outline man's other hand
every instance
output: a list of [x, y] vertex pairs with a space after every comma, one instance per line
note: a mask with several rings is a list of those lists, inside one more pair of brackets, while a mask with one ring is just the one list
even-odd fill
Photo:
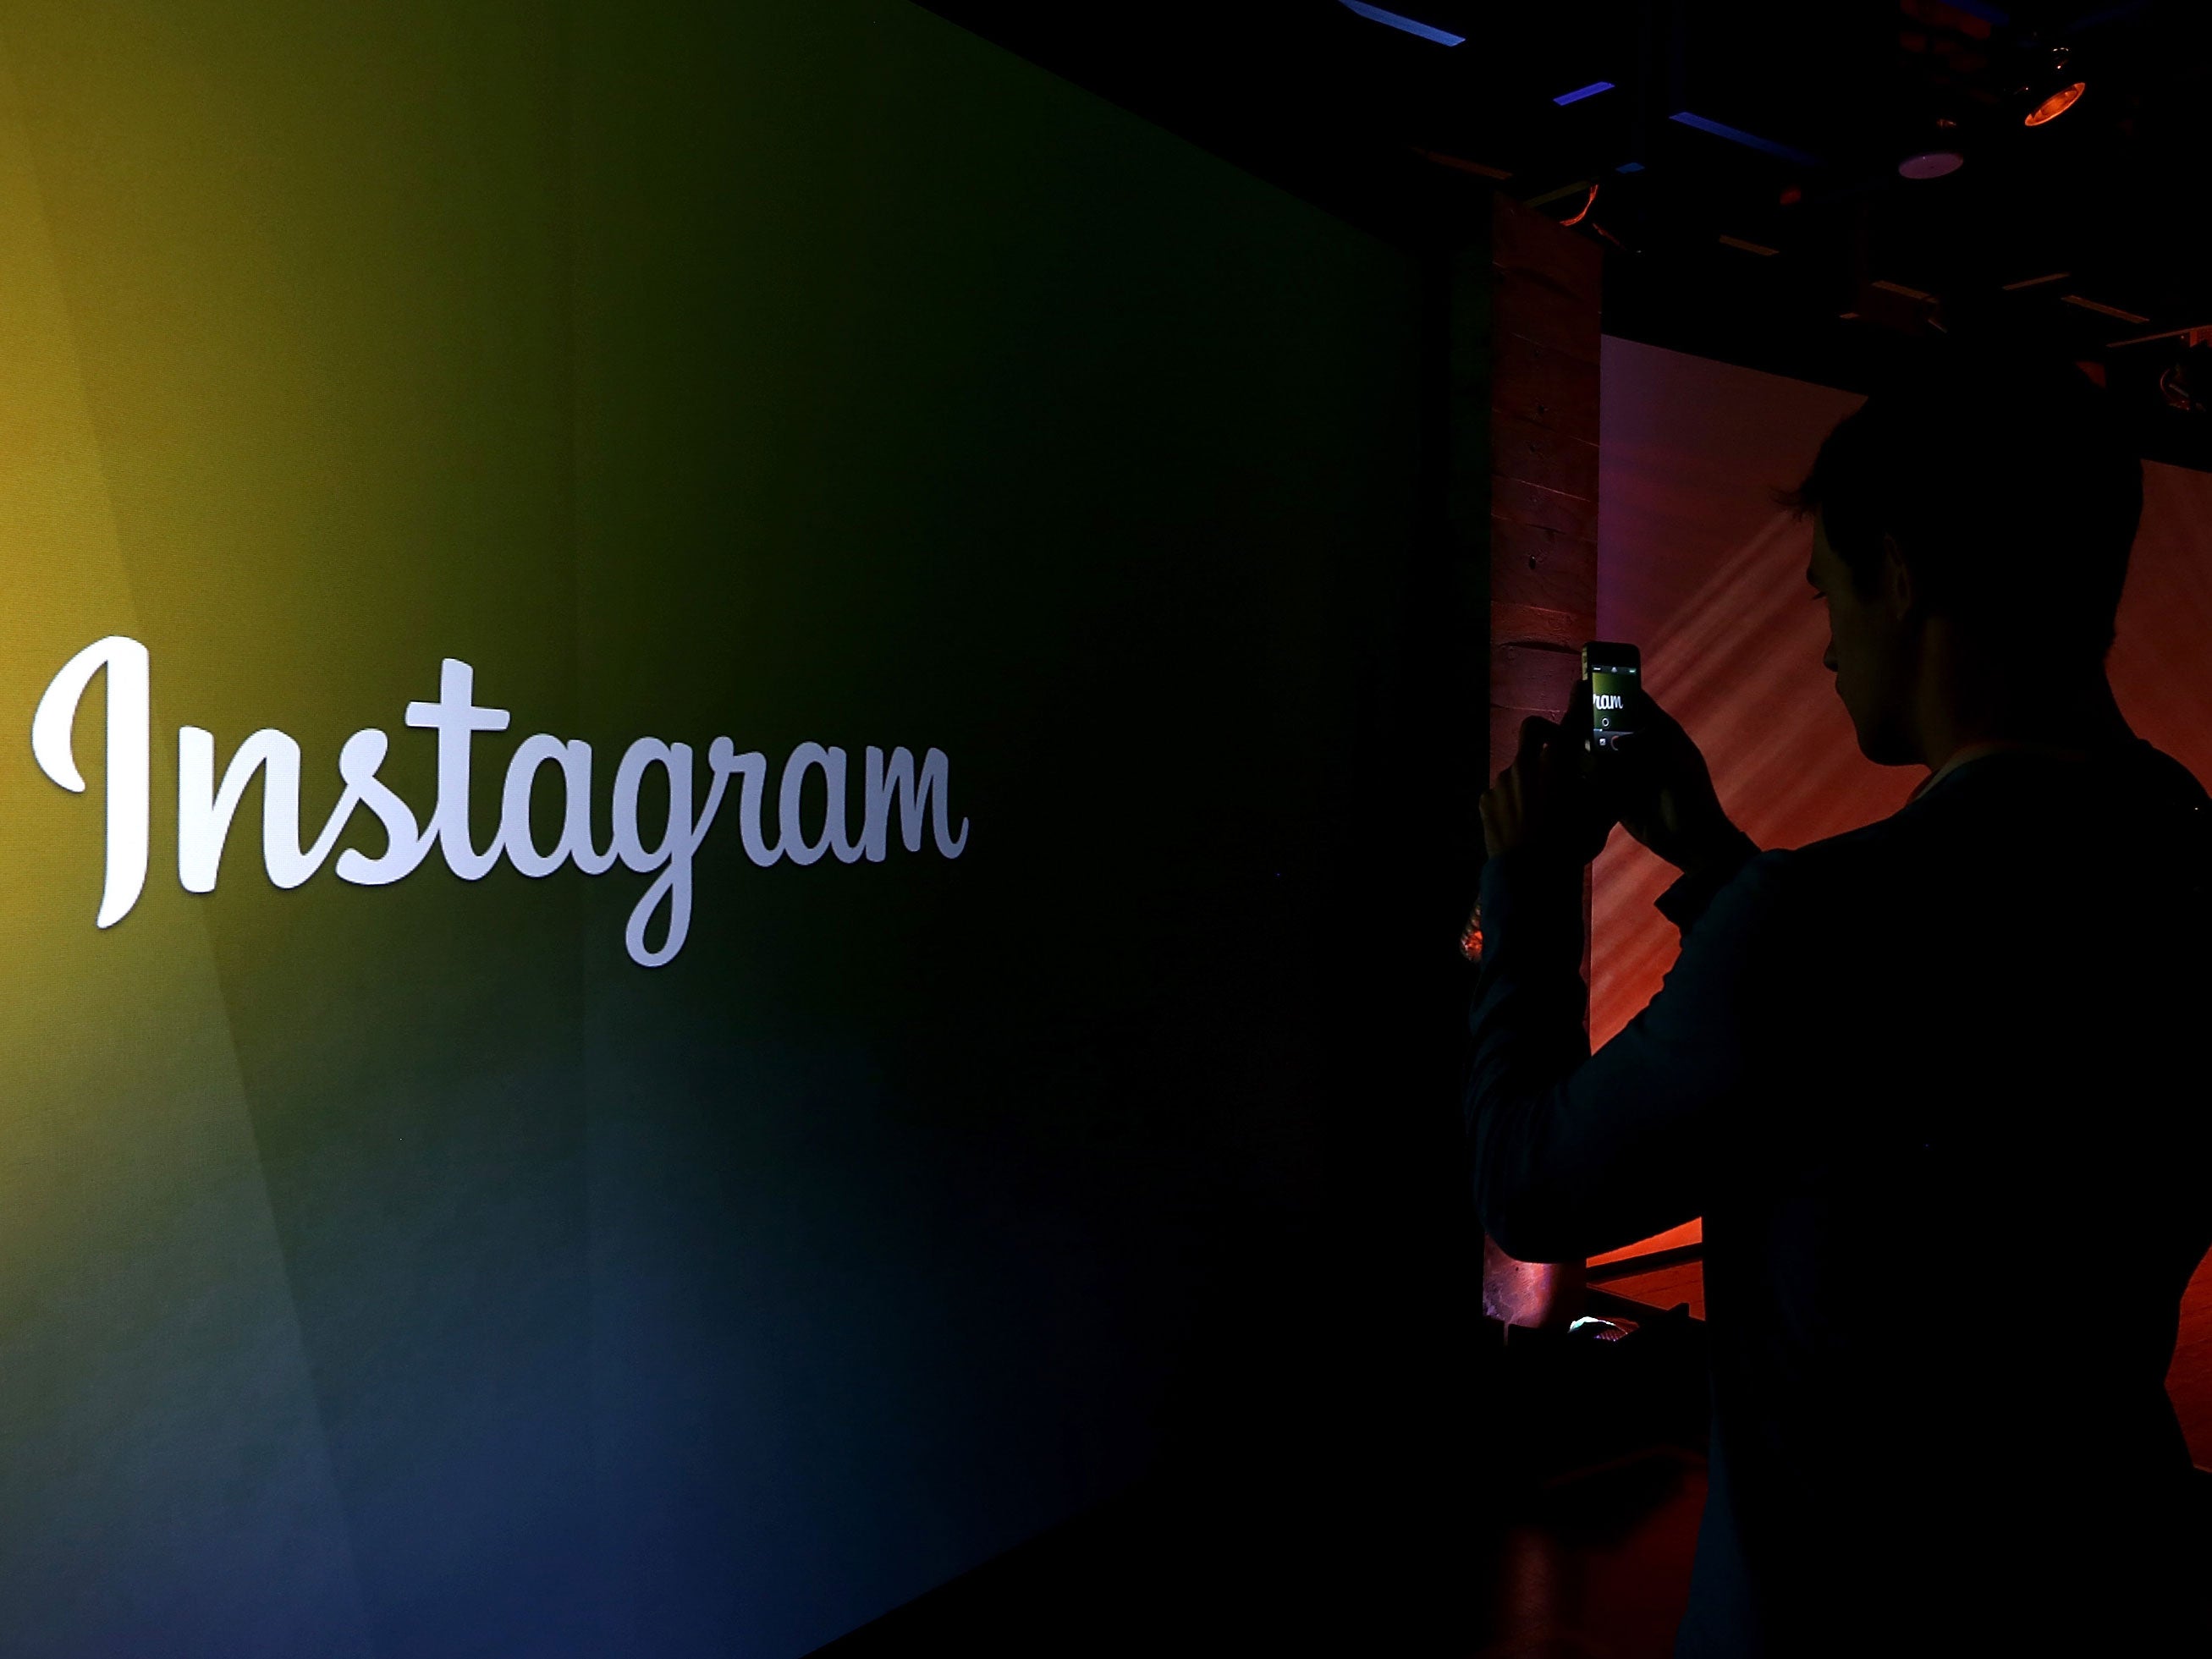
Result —
[[1578, 866], [1594, 860], [1610, 831], [1612, 819], [1601, 807], [1583, 773], [1582, 750], [1571, 727], [1533, 715], [1522, 722], [1515, 757], [1480, 799], [1480, 810], [1486, 852], [1492, 858], [1508, 851], [1533, 848]]
[[1747, 840], [1722, 808], [1705, 761], [1687, 732], [1646, 694], [1637, 691], [1635, 725], [1620, 741], [1616, 771], [1608, 796], [1619, 821], [1632, 837], [1677, 868], [1690, 872], [1735, 854]]

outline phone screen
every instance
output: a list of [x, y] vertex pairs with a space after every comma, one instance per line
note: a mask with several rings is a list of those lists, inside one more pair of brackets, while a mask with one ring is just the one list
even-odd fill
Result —
[[1620, 738], [1629, 734], [1629, 714], [1638, 684], [1639, 670], [1637, 665], [1622, 663], [1592, 663], [1589, 675], [1592, 706], [1590, 745], [1595, 753], [1615, 749]]

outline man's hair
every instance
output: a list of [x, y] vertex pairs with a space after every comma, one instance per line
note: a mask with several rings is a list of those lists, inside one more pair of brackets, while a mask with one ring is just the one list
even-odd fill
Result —
[[1929, 606], [1988, 636], [2017, 637], [2025, 647], [2072, 659], [2102, 659], [2108, 647], [2142, 503], [2142, 465], [2112, 416], [2106, 394], [2069, 363], [2038, 359], [2012, 360], [1945, 343], [1907, 379], [1877, 393], [1831, 432], [1804, 483], [1782, 500], [1802, 516], [1816, 512], [1862, 596], [1871, 595], [1881, 565], [1883, 534], [1892, 535]]

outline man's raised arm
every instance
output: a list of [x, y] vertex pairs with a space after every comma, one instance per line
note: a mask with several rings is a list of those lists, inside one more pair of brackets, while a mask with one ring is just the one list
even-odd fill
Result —
[[1756, 1050], [1774, 1036], [1775, 1010], [1764, 1005], [1778, 969], [1787, 854], [1762, 854], [1721, 814], [1701, 758], [1670, 720], [1659, 729], [1691, 758], [1661, 752], [1644, 761], [1623, 822], [1645, 842], [1687, 868], [1659, 907], [1686, 932], [1681, 956], [1651, 1005], [1595, 1056], [1588, 1050], [1582, 960], [1582, 872], [1610, 828], [1591, 800], [1566, 731], [1537, 720], [1524, 724], [1519, 754], [1482, 801], [1487, 859], [1481, 882], [1483, 964], [1471, 1016], [1473, 1053], [1465, 1102], [1474, 1193], [1484, 1228], [1510, 1255], [1532, 1261], [1573, 1260], [1632, 1243], [1700, 1214], [1711, 1128], [1757, 1068]]

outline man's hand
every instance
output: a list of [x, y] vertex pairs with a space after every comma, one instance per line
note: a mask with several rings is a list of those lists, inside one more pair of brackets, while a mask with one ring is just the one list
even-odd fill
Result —
[[1705, 761], [1687, 732], [1646, 694], [1635, 692], [1634, 726], [1619, 743], [1617, 771], [1607, 798], [1622, 826], [1638, 842], [1678, 868], [1688, 872], [1740, 854], [1747, 839], [1729, 820], [1718, 800]]
[[1534, 715], [1522, 721], [1516, 757], [1479, 802], [1486, 851], [1492, 858], [1510, 850], [1536, 849], [1579, 866], [1595, 859], [1610, 831], [1612, 818], [1603, 811], [1583, 774], [1583, 758], [1571, 711], [1566, 727]]

